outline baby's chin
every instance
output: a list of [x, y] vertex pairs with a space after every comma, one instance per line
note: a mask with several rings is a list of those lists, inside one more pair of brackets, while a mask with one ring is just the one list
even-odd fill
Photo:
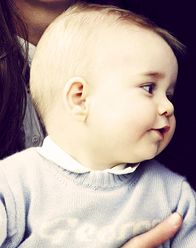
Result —
[[156, 156], [157, 156], [163, 151], [164, 151], [169, 144], [171, 140], [172, 139], [169, 140], [165, 143], [164, 144], [160, 144], [159, 148], [158, 148]]

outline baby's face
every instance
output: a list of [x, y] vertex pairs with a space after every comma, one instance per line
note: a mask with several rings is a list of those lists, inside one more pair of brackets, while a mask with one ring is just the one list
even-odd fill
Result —
[[153, 158], [163, 150], [172, 138], [175, 128], [174, 107], [170, 100], [173, 94], [178, 71], [178, 67], [176, 58], [168, 44], [156, 34], [140, 28], [132, 28], [128, 29], [108, 32], [104, 33], [103, 44], [97, 51], [95, 56], [97, 65], [96, 72], [96, 79], [94, 80], [91, 98], [90, 113], [88, 119], [88, 123], [92, 133], [93, 141], [96, 145], [97, 154], [102, 156], [103, 160], [116, 164], [127, 162], [134, 163]]

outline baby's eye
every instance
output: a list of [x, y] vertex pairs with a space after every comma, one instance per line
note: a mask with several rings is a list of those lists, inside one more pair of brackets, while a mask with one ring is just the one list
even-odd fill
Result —
[[153, 94], [153, 92], [155, 88], [155, 84], [153, 83], [148, 83], [150, 84], [143, 85], [142, 88], [150, 94]]

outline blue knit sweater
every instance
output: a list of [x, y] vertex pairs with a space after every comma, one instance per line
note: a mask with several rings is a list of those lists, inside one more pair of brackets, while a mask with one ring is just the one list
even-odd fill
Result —
[[19, 247], [24, 248], [54, 248], [58, 247], [75, 248], [119, 248], [129, 239], [150, 229], [173, 212], [178, 211], [184, 218], [183, 226], [173, 240], [168, 241], [160, 247], [169, 248], [196, 248], [196, 201], [195, 193], [184, 178], [172, 172], [154, 160], [142, 163], [133, 174], [117, 175], [102, 171], [96, 171], [80, 174], [70, 172], [41, 156], [34, 147], [29, 149], [14, 155], [0, 162], [0, 247], [7, 248]]

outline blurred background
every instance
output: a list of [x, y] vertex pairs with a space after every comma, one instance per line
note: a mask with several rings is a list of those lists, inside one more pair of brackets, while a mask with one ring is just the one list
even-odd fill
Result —
[[173, 140], [167, 148], [158, 158], [161, 162], [174, 171], [183, 175], [186, 176], [191, 185], [192, 185], [196, 191], [196, 164], [195, 160], [196, 150], [196, 89], [195, 85], [196, 69], [196, 64], [195, 60], [196, 56], [196, 27], [195, 29], [196, 21], [195, 19], [196, 15], [196, 9], [194, 6], [194, 0], [181, 1], [175, 0], [111, 0], [107, 1], [101, 0], [90, 1], [91, 2], [105, 4], [110, 4], [134, 11], [135, 12], [143, 15], [149, 18], [161, 27], [165, 28], [181, 41], [186, 47], [186, 54], [180, 61], [180, 71], [176, 90], [174, 98], [175, 112], [177, 120], [177, 128]]

